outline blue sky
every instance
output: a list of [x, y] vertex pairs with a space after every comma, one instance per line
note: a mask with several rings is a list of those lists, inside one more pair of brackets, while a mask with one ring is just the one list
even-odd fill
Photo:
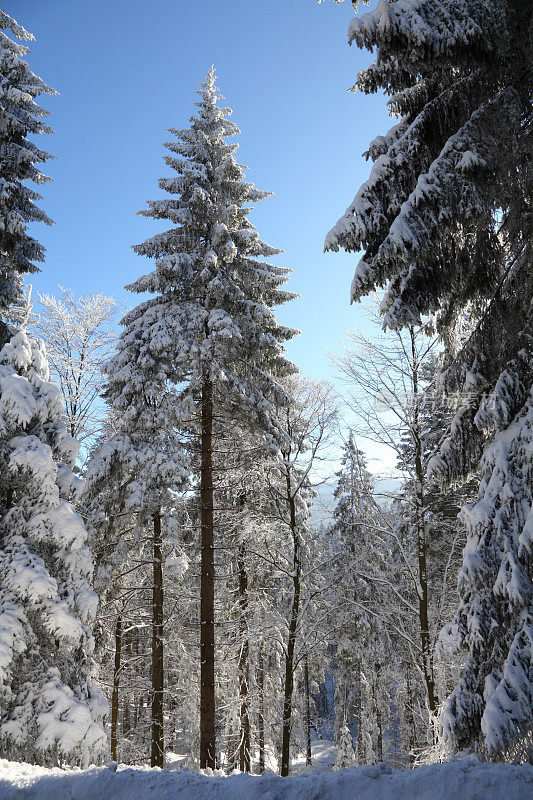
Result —
[[280, 320], [303, 331], [288, 352], [304, 373], [317, 377], [333, 377], [326, 351], [337, 349], [346, 329], [362, 322], [359, 306], [349, 306], [348, 294], [356, 256], [322, 253], [324, 235], [346, 208], [370, 167], [361, 155], [370, 140], [390, 126], [383, 97], [348, 93], [358, 70], [369, 62], [371, 55], [347, 44], [346, 30], [354, 11], [349, 1], [337, 6], [330, 0], [320, 5], [314, 0], [204, 0], [200, 3], [189, 0], [91, 0], [90, 4], [65, 0], [3, 2], [3, 7], [37, 37], [28, 59], [33, 69], [61, 93], [42, 102], [52, 112], [51, 123], [56, 133], [41, 143], [57, 157], [46, 166], [54, 182], [44, 187], [43, 207], [56, 223], [52, 228], [36, 227], [35, 233], [48, 249], [42, 275], [32, 279], [34, 290], [56, 291], [58, 283], [82, 293], [104, 292], [135, 303], [122, 289], [149, 265], [130, 248], [164, 225], [135, 215], [147, 200], [160, 196], [156, 179], [170, 173], [162, 159], [167, 127], [186, 127], [195, 99], [195, 88], [213, 62], [217, 69], [220, 86], [241, 130], [239, 160], [250, 167], [250, 177], [259, 187], [276, 193], [256, 207], [251, 218], [265, 240], [286, 250], [276, 262], [294, 269], [290, 287], [302, 297], [279, 311]]

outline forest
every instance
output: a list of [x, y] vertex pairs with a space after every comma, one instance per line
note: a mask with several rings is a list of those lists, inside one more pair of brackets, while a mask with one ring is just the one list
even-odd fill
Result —
[[[355, 272], [349, 294], [366, 323], [349, 331], [343, 345], [324, 341], [336, 381], [307, 376], [288, 356], [297, 328], [279, 321], [279, 307], [297, 307], [299, 273], [275, 264], [284, 243], [267, 244], [254, 224], [255, 206], [270, 197], [239, 162], [239, 121], [220, 93], [225, 79], [211, 66], [190, 80], [190, 107], [170, 110], [160, 176], [154, 175], [154, 196], [138, 212], [151, 225], [149, 238], [133, 245], [139, 270], [130, 276], [127, 305], [107, 293], [32, 291], [32, 276], [48, 268], [39, 224], [52, 225], [46, 211], [46, 166], [54, 140], [44, 97], [57, 93], [32, 71], [32, 33], [0, 9], [0, 798], [161, 798], [181, 785], [186, 800], [211, 796], [216, 784], [220, 798], [429, 798], [533, 796], [533, 749], [533, 8], [530, 0], [384, 0], [354, 9], [347, 42], [371, 53], [352, 90], [366, 96], [381, 93], [393, 124], [368, 143], [366, 177], [344, 214], [342, 200], [324, 225], [325, 252], [353, 254]], [[387, 452], [391, 468], [373, 468], [376, 453]], [[245, 773], [264, 776], [265, 784], [247, 782]], [[457, 763], [472, 781], [461, 788]], [[313, 298], [320, 330], [321, 299]]]

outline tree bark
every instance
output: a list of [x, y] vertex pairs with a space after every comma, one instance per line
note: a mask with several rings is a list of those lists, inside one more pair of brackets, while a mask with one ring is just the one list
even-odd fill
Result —
[[122, 614], [118, 614], [115, 630], [115, 649], [111, 711], [111, 733], [110, 738], [111, 754], [111, 758], [114, 762], [118, 760], [118, 726], [119, 704], [120, 671], [121, 665], [122, 635]]
[[258, 734], [259, 756], [259, 773], [262, 774], [265, 769], [265, 713], [264, 690], [264, 655], [262, 645], [259, 646], [257, 675], [259, 708], [258, 719]]
[[201, 524], [200, 646], [200, 768], [215, 768], [215, 677], [214, 644], [214, 544], [212, 444], [213, 418], [212, 385], [209, 378], [205, 376], [202, 388], [201, 405], [201, 473], [200, 488]]
[[239, 576], [239, 595], [241, 648], [239, 658], [240, 712], [239, 769], [243, 772], [251, 772], [250, 722], [248, 693], [249, 685], [249, 662], [248, 617], [248, 580], [245, 559], [245, 547], [241, 544], [239, 548], [238, 564]]
[[306, 766], [312, 766], [311, 740], [311, 724], [310, 701], [309, 669], [308, 662], [308, 657], [306, 652], [303, 663], [304, 675], [305, 707], [305, 723], [306, 745]]
[[290, 615], [287, 648], [285, 656], [285, 673], [282, 730], [281, 768], [280, 776], [288, 776], [290, 771], [290, 744], [292, 709], [292, 705], [294, 685], [294, 655], [297, 635], [301, 585], [300, 541], [297, 528], [295, 500], [292, 494], [290, 478], [287, 474], [287, 497], [289, 502], [290, 518], [290, 526], [293, 544], [293, 596]]
[[164, 680], [163, 639], [163, 592], [161, 516], [159, 510], [153, 517], [153, 593], [152, 616], [152, 695], [151, 718], [151, 767], [164, 767], [164, 730], [163, 707]]

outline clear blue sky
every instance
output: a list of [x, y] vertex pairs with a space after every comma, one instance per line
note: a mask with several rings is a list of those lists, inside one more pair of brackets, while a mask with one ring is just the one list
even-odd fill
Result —
[[57, 157], [46, 168], [54, 182], [44, 187], [43, 209], [56, 221], [53, 227], [36, 226], [34, 232], [47, 248], [47, 260], [41, 276], [31, 279], [35, 290], [56, 292], [58, 283], [82, 293], [102, 292], [135, 302], [122, 287], [150, 268], [147, 261], [131, 252], [131, 246], [162, 228], [162, 224], [135, 215], [147, 200], [161, 196], [156, 179], [171, 172], [162, 159], [167, 127], [186, 127], [196, 98], [194, 91], [213, 62], [217, 69], [220, 87], [242, 131], [238, 160], [250, 167], [250, 178], [259, 187], [276, 193], [258, 205], [251, 218], [265, 240], [286, 250], [275, 262], [294, 268], [290, 287], [302, 297], [279, 311], [279, 319], [303, 331], [288, 352], [306, 375], [332, 378], [327, 351], [337, 349], [346, 329], [362, 321], [359, 306], [349, 306], [348, 294], [356, 258], [345, 254], [323, 254], [324, 235], [343, 212], [370, 168], [361, 155], [372, 138], [390, 128], [383, 97], [348, 93], [357, 72], [372, 56], [347, 45], [347, 25], [354, 12], [348, 1], [338, 7], [330, 0], [320, 6], [315, 0], [153, 0], [149, 3], [138, 0], [28, 0], [2, 3], [2, 7], [37, 37], [29, 57], [30, 66], [61, 94], [42, 100], [52, 112], [51, 124], [56, 134], [38, 142]]

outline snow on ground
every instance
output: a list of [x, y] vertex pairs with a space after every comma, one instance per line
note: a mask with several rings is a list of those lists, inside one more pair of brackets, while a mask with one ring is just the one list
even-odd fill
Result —
[[336, 748], [333, 742], [326, 739], [317, 739], [312, 741], [311, 745], [312, 767], [307, 767], [305, 754], [302, 750], [292, 761], [292, 769], [293, 773], [297, 773], [312, 772], [316, 774], [332, 770], [335, 762], [336, 754]]
[[284, 779], [272, 774], [257, 776], [234, 774], [228, 776], [208, 775], [185, 769], [175, 771], [113, 765], [85, 770], [48, 769], [0, 760], [0, 800], [518, 800], [533, 800], [533, 767], [529, 765], [514, 766], [479, 762], [475, 757], [470, 756], [440, 764], [434, 764], [404, 771], [394, 770], [385, 765], [355, 767], [328, 773], [310, 773]]

